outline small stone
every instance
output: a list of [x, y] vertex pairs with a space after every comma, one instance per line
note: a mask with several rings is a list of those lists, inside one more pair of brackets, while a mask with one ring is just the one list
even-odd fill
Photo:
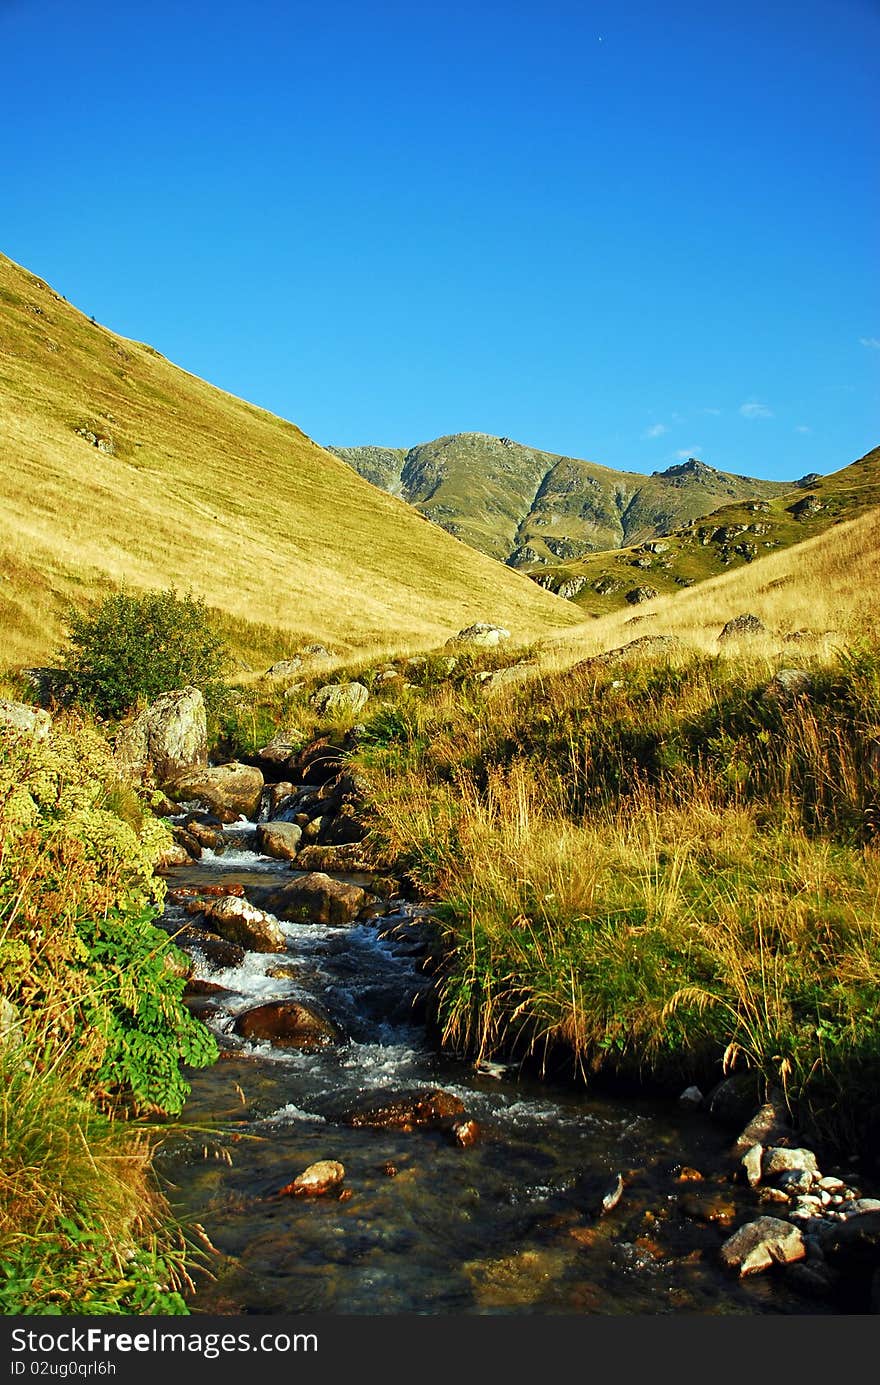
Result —
[[832, 1193], [838, 1193], [843, 1191], [845, 1186], [841, 1180], [832, 1176], [825, 1176], [818, 1180], [819, 1187]]
[[345, 1176], [344, 1166], [340, 1162], [332, 1160], [321, 1160], [309, 1166], [289, 1184], [280, 1190], [279, 1195], [310, 1196], [319, 1196], [324, 1195], [341, 1184]]
[[761, 1183], [763, 1147], [759, 1144], [755, 1144], [744, 1153], [740, 1162], [745, 1174], [749, 1186], [753, 1188]]
[[691, 1085], [684, 1090], [680, 1095], [678, 1099], [679, 1103], [692, 1108], [696, 1108], [702, 1105], [704, 1098], [699, 1086]]
[[679, 1171], [676, 1179], [680, 1182], [696, 1182], [703, 1181], [703, 1175], [697, 1170], [689, 1166], [683, 1166]]

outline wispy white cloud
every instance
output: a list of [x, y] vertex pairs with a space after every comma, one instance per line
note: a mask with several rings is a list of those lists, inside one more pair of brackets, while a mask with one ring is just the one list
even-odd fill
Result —
[[809, 426], [805, 425], [798, 425], [795, 427], [795, 431], [800, 434], [810, 434], [812, 430]]
[[675, 452], [676, 459], [680, 461], [685, 461], [693, 457], [698, 457], [702, 450], [702, 445], [695, 445], [685, 449], [680, 449]]
[[773, 417], [773, 411], [766, 405], [754, 400], [743, 402], [739, 409], [740, 416], [748, 419], [765, 418]]
[[869, 349], [880, 350], [880, 340], [876, 337], [861, 337], [859, 340], [861, 345]]
[[652, 439], [661, 437], [668, 432], [667, 426], [661, 423], [656, 423], [645, 430], [641, 437], [644, 439]]

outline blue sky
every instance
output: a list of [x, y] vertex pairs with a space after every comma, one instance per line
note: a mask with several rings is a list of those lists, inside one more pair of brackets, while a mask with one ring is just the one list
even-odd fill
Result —
[[451, 431], [480, 430], [614, 466], [651, 472], [692, 454], [730, 471], [776, 478], [836, 470], [880, 442], [880, 297], [877, 284], [880, 0], [665, 0], [373, 2], [366, 0], [110, 3], [98, 0], [0, 0], [2, 156], [0, 248], [114, 330], [150, 343], [187, 369], [294, 421], [321, 443], [411, 445]]

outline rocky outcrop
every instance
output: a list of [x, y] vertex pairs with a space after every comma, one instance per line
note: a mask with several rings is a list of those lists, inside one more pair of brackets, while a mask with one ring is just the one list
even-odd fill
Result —
[[127, 777], [142, 781], [151, 779], [160, 785], [174, 777], [207, 764], [207, 731], [204, 701], [201, 692], [194, 686], [164, 693], [125, 727], [118, 731], [115, 743], [115, 757], [122, 773]]
[[733, 618], [725, 623], [718, 637], [719, 642], [726, 642], [753, 638], [767, 633], [766, 628], [759, 618], [752, 614], [745, 613]]
[[162, 787], [178, 802], [197, 802], [206, 807], [224, 823], [234, 822], [241, 817], [251, 820], [257, 818], [264, 782], [261, 770], [234, 761], [214, 767], [179, 773], [165, 780]]
[[321, 716], [345, 717], [356, 716], [365, 705], [369, 697], [369, 690], [362, 684], [355, 681], [342, 684], [327, 684], [318, 689], [311, 699], [311, 704]]
[[42, 740], [47, 736], [51, 728], [51, 717], [47, 711], [21, 703], [0, 698], [0, 727], [9, 727], [14, 731], [23, 733], [35, 740]]
[[500, 644], [510, 638], [510, 631], [502, 627], [484, 622], [478, 622], [462, 630], [446, 641], [445, 647], [451, 649], [467, 646], [475, 646], [481, 648], [495, 648]]

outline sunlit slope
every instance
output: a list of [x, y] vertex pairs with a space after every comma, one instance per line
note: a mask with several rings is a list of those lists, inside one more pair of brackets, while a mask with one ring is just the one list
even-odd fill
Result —
[[544, 657], [549, 663], [565, 665], [646, 636], [674, 636], [690, 647], [715, 653], [733, 647], [717, 639], [725, 623], [740, 614], [753, 614], [765, 625], [766, 634], [735, 645], [764, 656], [790, 650], [792, 658], [822, 652], [876, 633], [880, 588], [880, 509], [879, 505], [851, 520], [843, 521], [813, 537], [770, 554], [742, 568], [702, 581], [699, 586], [643, 604], [635, 617], [628, 611], [617, 611], [544, 641]]
[[696, 584], [813, 537], [880, 504], [880, 448], [875, 448], [853, 463], [828, 475], [809, 475], [784, 491], [729, 503], [700, 518], [694, 519], [658, 538], [531, 573], [533, 579], [576, 602], [585, 614], [600, 615], [631, 604], [638, 588], [647, 588], [662, 596]]
[[[400, 501], [372, 487], [292, 425], [212, 386], [173, 365], [150, 347], [127, 340], [95, 324], [32, 274], [0, 255], [0, 665], [43, 658], [56, 647], [67, 598], [83, 599], [109, 585], [190, 589], [235, 622], [279, 627], [293, 639], [320, 640], [347, 652], [370, 646], [433, 646], [470, 621], [501, 622], [518, 638], [528, 639], [579, 618], [573, 607], [450, 537]], [[238, 628], [239, 648], [248, 649], [247, 629]]]
[[354, 447], [331, 449], [365, 478], [410, 502], [423, 514], [470, 545], [518, 569], [539, 571], [595, 552], [646, 541], [730, 502], [773, 495], [788, 488], [786, 484], [722, 472], [693, 459], [649, 475], [619, 471], [585, 460], [553, 454], [483, 433], [452, 434], [409, 449]]

